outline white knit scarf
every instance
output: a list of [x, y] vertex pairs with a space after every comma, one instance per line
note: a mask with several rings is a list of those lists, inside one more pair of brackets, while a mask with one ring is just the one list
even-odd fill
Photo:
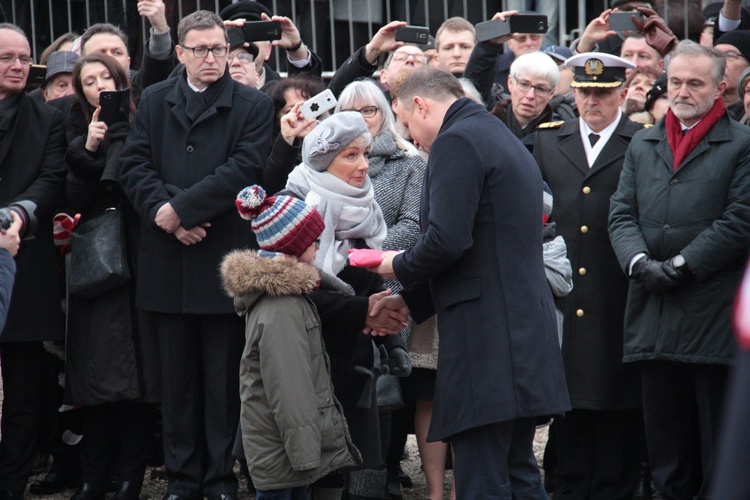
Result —
[[365, 181], [362, 187], [352, 186], [327, 171], [318, 172], [301, 163], [291, 172], [287, 181], [286, 188], [296, 196], [304, 199], [305, 203], [317, 209], [324, 219], [325, 228], [320, 238], [320, 247], [317, 253], [315, 264], [321, 270], [335, 276], [346, 266], [349, 251], [354, 240], [362, 239], [369, 248], [380, 249], [387, 233], [387, 229], [382, 212], [374, 197], [374, 193], [369, 176], [365, 176]]

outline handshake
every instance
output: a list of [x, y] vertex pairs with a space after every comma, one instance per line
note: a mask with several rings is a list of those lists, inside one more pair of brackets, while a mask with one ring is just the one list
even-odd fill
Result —
[[643, 284], [649, 292], [657, 294], [664, 293], [682, 284], [689, 277], [690, 272], [684, 258], [678, 254], [677, 256], [662, 262], [652, 259], [648, 256], [644, 256], [640, 258], [632, 265], [631, 278]]

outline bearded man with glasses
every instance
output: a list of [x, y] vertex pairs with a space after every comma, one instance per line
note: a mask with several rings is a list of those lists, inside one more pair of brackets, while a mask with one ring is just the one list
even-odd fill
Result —
[[232, 300], [223, 294], [217, 266], [228, 251], [255, 245], [249, 223], [236, 216], [231, 201], [244, 186], [261, 182], [259, 176], [270, 149], [274, 107], [269, 97], [257, 90], [233, 80], [227, 67], [229, 43], [222, 19], [209, 11], [199, 11], [182, 19], [178, 27], [177, 56], [186, 68], [180, 76], [149, 87], [143, 93], [133, 129], [122, 151], [121, 185], [142, 220], [136, 303], [152, 326], [158, 342], [162, 374], [162, 404], [165, 461], [169, 482], [166, 498], [170, 500], [236, 499], [238, 484], [232, 469], [234, 461], [231, 451], [239, 421], [239, 362], [244, 342], [244, 322], [234, 312]]

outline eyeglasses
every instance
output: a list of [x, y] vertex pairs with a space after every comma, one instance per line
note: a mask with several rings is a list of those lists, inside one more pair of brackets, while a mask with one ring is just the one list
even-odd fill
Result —
[[522, 93], [526, 93], [533, 88], [536, 96], [541, 97], [547, 97], [552, 93], [554, 89], [542, 86], [537, 86], [531, 85], [531, 83], [525, 80], [519, 80], [512, 78], [516, 86]]
[[319, 250], [321, 242], [320, 243], [320, 239], [318, 239], [314, 242], [315, 246], [315, 249], [318, 250]]
[[194, 56], [198, 58], [206, 58], [209, 52], [211, 52], [215, 58], [221, 58], [226, 56], [228, 50], [227, 46], [203, 47], [195, 47], [181, 46], [185, 49], [191, 50]]
[[353, 111], [361, 113], [363, 117], [368, 118], [374, 117], [379, 111], [379, 107], [375, 106], [367, 106], [360, 109], [343, 109], [340, 111]]
[[32, 60], [30, 56], [23, 55], [9, 54], [0, 54], [0, 63], [5, 64], [13, 64], [17, 58], [22, 65], [30, 65]]
[[242, 63], [254, 63], [254, 55], [245, 53], [231, 54], [231, 52], [228, 57], [228, 63], [232, 63], [235, 58]]
[[744, 58], [745, 57], [741, 54], [737, 52], [724, 52], [723, 54], [728, 61], [735, 61], [740, 58]]
[[391, 60], [394, 62], [402, 62], [406, 61], [409, 57], [413, 58], [415, 64], [425, 64], [427, 61], [427, 57], [423, 54], [415, 54], [402, 52], [398, 52], [393, 55]]

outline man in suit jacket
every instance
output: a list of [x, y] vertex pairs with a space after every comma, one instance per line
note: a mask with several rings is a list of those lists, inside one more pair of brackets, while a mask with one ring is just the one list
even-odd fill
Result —
[[617, 188], [625, 152], [633, 135], [641, 126], [629, 120], [619, 109], [627, 94], [625, 70], [636, 67], [634, 63], [610, 54], [591, 52], [570, 57], [565, 64], [574, 70], [573, 88], [580, 119], [543, 124], [539, 127], [533, 154], [553, 194], [555, 203], [550, 219], [565, 240], [574, 274], [574, 288], [568, 296], [556, 299], [558, 307], [564, 314], [562, 350], [567, 382], [573, 410], [553, 423], [550, 444], [556, 451], [557, 476], [555, 498], [632, 498], [638, 475], [639, 455], [644, 443], [639, 378], [635, 367], [623, 364], [623, 322], [629, 281], [621, 270], [609, 240], [607, 229], [610, 198]]
[[232, 301], [223, 293], [217, 268], [226, 252], [253, 245], [249, 224], [234, 214], [232, 200], [244, 186], [259, 182], [258, 176], [271, 145], [273, 104], [265, 94], [231, 79], [227, 66], [228, 41], [222, 20], [211, 12], [199, 11], [184, 18], [179, 24], [177, 55], [186, 68], [180, 76], [149, 87], [143, 93], [133, 129], [122, 151], [121, 185], [142, 219], [136, 305], [146, 311], [158, 338], [162, 371], [162, 407], [164, 431], [165, 463], [169, 478], [168, 499], [236, 498], [237, 480], [232, 470], [234, 459], [231, 452], [239, 421], [239, 362], [244, 340], [243, 320], [235, 314]]
[[463, 97], [461, 84], [450, 74], [430, 67], [417, 69], [400, 87], [395, 109], [417, 142], [430, 152], [422, 195], [422, 238], [405, 253], [385, 252], [382, 265], [373, 270], [387, 278], [398, 278], [407, 291], [382, 304], [395, 307], [405, 302], [418, 323], [437, 313], [440, 346], [434, 407], [428, 441], [449, 440], [455, 449], [454, 468], [458, 498], [539, 498], [544, 496], [532, 445], [537, 416], [566, 412], [569, 408], [557, 338], [554, 308], [544, 272], [542, 257], [542, 179], [530, 153], [507, 129], [481, 105]]
[[2, 438], [0, 442], [0, 499], [21, 498], [32, 467], [38, 423], [42, 409], [40, 404], [46, 358], [42, 340], [62, 340], [63, 324], [56, 252], [52, 238], [52, 216], [58, 202], [65, 173], [63, 158], [65, 144], [61, 112], [26, 96], [24, 89], [30, 66], [30, 46], [24, 32], [14, 25], [2, 23], [0, 27], [0, 205], [4, 206], [27, 199], [36, 204], [36, 216], [39, 222], [35, 238], [25, 242], [16, 259], [17, 269], [13, 295], [5, 327], [0, 336], [0, 361], [3, 383]]

